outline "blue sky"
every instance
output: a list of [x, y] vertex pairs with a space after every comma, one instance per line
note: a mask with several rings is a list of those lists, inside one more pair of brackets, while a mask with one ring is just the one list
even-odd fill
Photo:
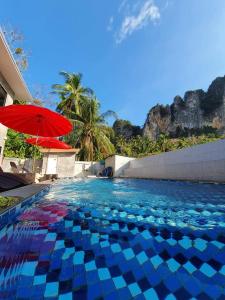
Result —
[[[24, 76], [30, 89], [35, 89], [40, 86], [49, 89], [53, 83], [59, 83], [63, 80], [58, 74], [60, 70], [83, 73], [83, 83], [94, 90], [101, 103], [102, 111], [110, 109], [116, 111], [120, 118], [128, 119], [135, 124], [142, 125], [150, 108], [157, 103], [167, 104], [172, 102], [174, 96], [178, 94], [182, 96], [186, 90], [201, 88], [206, 89], [214, 77], [225, 75], [225, 0], [90, 0], [41, 0], [35, 1], [19, 0], [0, 0], [1, 4], [0, 17], [0, 24], [10, 24], [21, 31], [25, 37], [24, 46], [30, 52], [29, 67]], [[56, 95], [54, 101], [58, 102]]]

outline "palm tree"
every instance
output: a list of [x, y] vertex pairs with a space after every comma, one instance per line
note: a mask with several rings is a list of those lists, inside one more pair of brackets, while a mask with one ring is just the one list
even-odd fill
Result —
[[57, 107], [57, 111], [61, 113], [70, 117], [72, 111], [79, 115], [80, 111], [80, 106], [84, 98], [88, 98], [93, 96], [93, 91], [89, 88], [87, 88], [83, 87], [81, 83], [82, 79], [82, 74], [78, 73], [79, 74], [71, 73], [70, 73], [62, 71], [62, 72], [58, 73], [63, 76], [65, 80], [65, 84], [55, 84], [52, 86], [53, 90], [53, 93], [55, 93], [59, 95], [61, 99], [61, 101], [58, 105]]
[[82, 79], [82, 75], [80, 73], [76, 74], [74, 73], [60, 72], [60, 75], [63, 75], [65, 79], [65, 83], [61, 85], [57, 84], [52, 85], [53, 93], [60, 95], [61, 101], [57, 107], [57, 111], [68, 117], [72, 121], [74, 129], [70, 134], [65, 137], [66, 142], [81, 149], [79, 155], [81, 160], [87, 160], [100, 159], [114, 152], [114, 147], [109, 138], [109, 127], [106, 126], [105, 121], [106, 117], [113, 117], [117, 119], [116, 113], [112, 111], [108, 111], [101, 115], [99, 111], [100, 109], [100, 105], [93, 92], [90, 88], [83, 87], [81, 83]]
[[110, 154], [114, 153], [114, 147], [107, 135], [107, 130], [105, 124], [104, 115], [100, 115], [100, 104], [96, 98], [83, 98], [79, 108], [79, 115], [73, 112], [71, 113], [72, 117], [71, 120], [74, 124], [75, 131], [78, 138], [76, 143], [79, 144], [81, 149], [79, 155], [80, 159], [83, 160], [93, 161], [95, 159], [100, 159]]

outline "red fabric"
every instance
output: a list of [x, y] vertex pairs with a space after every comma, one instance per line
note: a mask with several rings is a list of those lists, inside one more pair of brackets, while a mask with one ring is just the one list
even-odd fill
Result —
[[46, 148], [64, 149], [71, 149], [72, 147], [65, 143], [54, 138], [48, 137], [40, 137], [38, 138], [29, 138], [25, 140], [28, 143], [34, 145], [40, 146]]
[[10, 128], [23, 133], [40, 136], [49, 137], [55, 137], [64, 135], [68, 133], [72, 130], [72, 125], [69, 120], [61, 115], [46, 108], [30, 105], [8, 105], [10, 106], [0, 107], [0, 123]]

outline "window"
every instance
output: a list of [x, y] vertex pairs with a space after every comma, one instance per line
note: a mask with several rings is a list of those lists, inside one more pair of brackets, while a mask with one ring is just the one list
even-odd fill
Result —
[[7, 93], [1, 85], [0, 86], [0, 106], [4, 106], [5, 104]]

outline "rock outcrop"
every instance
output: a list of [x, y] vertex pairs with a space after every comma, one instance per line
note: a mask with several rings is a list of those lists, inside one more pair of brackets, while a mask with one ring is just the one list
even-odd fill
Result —
[[141, 135], [142, 133], [141, 127], [139, 126], [132, 125], [129, 121], [125, 120], [118, 119], [120, 120], [116, 120], [113, 125], [113, 128], [116, 136], [122, 136], [126, 139], [131, 139], [129, 138], [134, 137], [138, 135]]
[[199, 134], [203, 133], [216, 132], [221, 134], [225, 133], [225, 76], [216, 78], [211, 84], [206, 92], [200, 89], [186, 92], [183, 98], [176, 96], [172, 104], [164, 106], [158, 104], [150, 110], [143, 128], [143, 135], [155, 140], [156, 140], [161, 133], [163, 133], [173, 137], [187, 136], [193, 134]]

